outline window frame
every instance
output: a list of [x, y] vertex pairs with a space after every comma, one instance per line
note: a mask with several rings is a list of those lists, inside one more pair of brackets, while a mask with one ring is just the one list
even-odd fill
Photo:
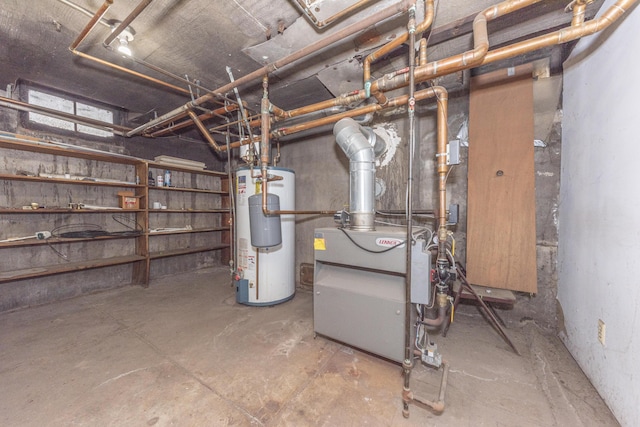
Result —
[[[27, 81], [19, 81], [17, 86], [20, 99], [30, 104], [30, 91], [35, 91], [73, 103], [73, 114], [80, 118], [89, 118], [77, 114], [78, 108], [78, 103], [91, 107], [103, 110], [111, 113], [113, 118], [113, 125], [116, 126], [120, 124], [126, 116], [126, 110], [98, 101], [64, 91]], [[77, 137], [84, 139], [99, 141], [113, 141], [118, 136], [113, 133], [109, 135], [97, 135], [80, 130], [78, 126], [94, 128], [88, 125], [80, 124], [66, 120], [62, 118], [58, 119], [72, 124], [73, 130], [59, 127], [35, 121], [30, 118], [30, 112], [21, 112], [20, 122], [22, 127], [26, 129], [51, 133], [62, 136]], [[98, 128], [93, 129], [102, 130]]]

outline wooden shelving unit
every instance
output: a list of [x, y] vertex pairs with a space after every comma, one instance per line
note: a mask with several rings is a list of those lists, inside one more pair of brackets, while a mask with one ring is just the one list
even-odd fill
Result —
[[[72, 238], [56, 237], [40, 240], [34, 238], [0, 243], [0, 251], [37, 249], [50, 250], [47, 246], [70, 248], [74, 245], [121, 240], [120, 251], [97, 258], [78, 261], [59, 259], [51, 262], [52, 255], [40, 265], [36, 262], [13, 265], [0, 265], [0, 283], [132, 263], [132, 283], [148, 286], [152, 260], [210, 251], [221, 251], [222, 262], [227, 263], [230, 257], [231, 217], [228, 193], [229, 186], [227, 173], [177, 167], [130, 157], [100, 152], [68, 149], [39, 141], [32, 143], [0, 137], [0, 149], [15, 151], [20, 158], [20, 152], [31, 152], [52, 155], [52, 163], [69, 163], [87, 161], [100, 165], [107, 163], [106, 170], [116, 176], [79, 179], [71, 173], [71, 178], [39, 176], [38, 170], [22, 171], [22, 165], [0, 171], [0, 181], [5, 185], [5, 195], [0, 201], [0, 214], [19, 222], [21, 231], [25, 229], [22, 218], [27, 218], [39, 226], [63, 223], [81, 214], [107, 222], [105, 215], [124, 216], [131, 220], [138, 232], [117, 232], [107, 235]], [[94, 195], [109, 204], [105, 209], [71, 209], [61, 201], [75, 192], [74, 188], [78, 189], [77, 193]], [[133, 191], [140, 201], [140, 209], [115, 209], [118, 191]], [[149, 186], [148, 175], [170, 169], [175, 184], [169, 187]], [[0, 233], [0, 240], [10, 239], [13, 231], [6, 225]], [[24, 183], [24, 194], [10, 190], [13, 181]], [[153, 201], [161, 200], [166, 209], [152, 209]], [[35, 201], [41, 205], [35, 209], [24, 209]]]

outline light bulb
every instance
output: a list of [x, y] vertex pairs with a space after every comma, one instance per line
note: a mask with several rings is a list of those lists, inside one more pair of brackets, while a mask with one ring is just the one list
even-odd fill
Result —
[[123, 55], [130, 56], [133, 54], [128, 46], [128, 41], [126, 37], [119, 37], [119, 44], [118, 49], [117, 47], [118, 52], [122, 53]]

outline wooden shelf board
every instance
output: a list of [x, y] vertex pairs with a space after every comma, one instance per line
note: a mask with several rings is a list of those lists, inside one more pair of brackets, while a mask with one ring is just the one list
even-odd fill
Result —
[[139, 261], [143, 261], [147, 258], [141, 255], [130, 255], [124, 256], [100, 259], [76, 262], [72, 262], [61, 264], [10, 271], [0, 273], [0, 283], [5, 282], [63, 273], [104, 267], [125, 264]]
[[94, 181], [90, 179], [82, 180], [73, 179], [55, 178], [29, 176], [5, 174], [0, 174], [0, 179], [20, 181], [43, 182], [58, 184], [83, 185], [112, 187], [131, 188], [144, 188], [144, 185], [140, 185], [124, 182], [110, 182]]
[[214, 245], [205, 247], [185, 248], [155, 252], [150, 253], [150, 259], [156, 259], [175, 256], [182, 255], [190, 254], [199, 252], [203, 252], [224, 249], [229, 248], [229, 244], [218, 244]]
[[214, 190], [200, 189], [192, 188], [170, 187], [165, 187], [149, 186], [149, 190], [164, 190], [171, 191], [190, 192], [210, 194], [214, 194], [227, 195], [228, 193], [227, 191], [219, 190]]
[[51, 209], [44, 208], [38, 209], [22, 209], [14, 208], [16, 209], [1, 208], [0, 213], [5, 214], [50, 214], [54, 213], [63, 214], [75, 214], [98, 213], [127, 213], [144, 212], [144, 209], [102, 209], [98, 210], [88, 209], [67, 209], [69, 208]]
[[194, 210], [196, 209], [188, 210], [163, 209], [149, 209], [149, 213], [229, 213], [229, 209], [220, 209], [200, 210]]
[[101, 236], [90, 238], [57, 238], [53, 237], [45, 240], [39, 240], [34, 238], [29, 240], [22, 240], [10, 242], [4, 242], [0, 243], [0, 248], [5, 247], [28, 246], [32, 246], [50, 244], [73, 243], [78, 242], [100, 240], [105, 240], [122, 239], [144, 237], [143, 233], [138, 235], [123, 235], [105, 236]]
[[77, 150], [64, 146], [57, 146], [51, 143], [41, 140], [36, 139], [32, 142], [18, 141], [8, 138], [0, 137], [0, 147], [17, 150], [35, 152], [78, 158], [115, 163], [130, 164], [135, 165], [143, 162], [144, 160], [128, 156], [104, 153], [93, 151], [82, 151], [81, 148]]
[[149, 168], [160, 169], [164, 170], [167, 169], [172, 171], [176, 171], [206, 175], [221, 177], [227, 178], [228, 174], [224, 172], [214, 171], [201, 169], [182, 167], [164, 163], [153, 162], [149, 161], [148, 164]]
[[168, 231], [158, 232], [149, 232], [149, 236], [172, 235], [177, 234], [200, 233], [208, 232], [229, 231], [229, 227], [218, 227], [216, 228], [197, 229], [189, 230]]

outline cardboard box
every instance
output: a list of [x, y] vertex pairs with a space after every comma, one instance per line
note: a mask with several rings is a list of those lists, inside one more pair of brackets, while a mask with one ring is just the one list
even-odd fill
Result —
[[135, 196], [135, 193], [131, 191], [122, 191], [117, 193], [119, 197], [119, 206], [123, 209], [140, 209], [140, 198], [143, 196]]

